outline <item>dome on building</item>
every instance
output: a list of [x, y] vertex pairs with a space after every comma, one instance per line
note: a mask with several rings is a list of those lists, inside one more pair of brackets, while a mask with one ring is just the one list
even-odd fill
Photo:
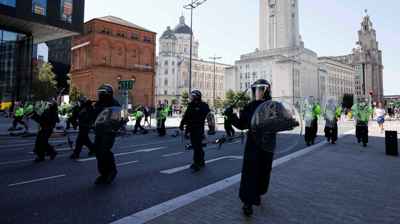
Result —
[[185, 23], [185, 18], [186, 17], [182, 16], [181, 15], [179, 23], [174, 29], [174, 33], [179, 34], [191, 34], [192, 32], [191, 28], [187, 25]]
[[166, 32], [165, 30], [160, 39], [170, 39], [175, 40], [177, 39], [173, 31], [172, 31], [170, 26], [168, 26]]

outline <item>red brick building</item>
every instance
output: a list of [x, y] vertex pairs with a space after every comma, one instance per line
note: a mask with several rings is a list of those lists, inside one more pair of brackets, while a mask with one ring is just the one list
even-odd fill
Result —
[[154, 105], [154, 88], [156, 37], [156, 33], [119, 18], [111, 16], [96, 18], [85, 23], [83, 35], [74, 37], [72, 41], [71, 70], [71, 85], [75, 86], [87, 96], [93, 99], [96, 99], [96, 90], [101, 84], [106, 83], [113, 85], [117, 98], [119, 94], [118, 85], [118, 80], [128, 80], [135, 79], [135, 84], [133, 90], [129, 91], [129, 103], [133, 104], [150, 105]]

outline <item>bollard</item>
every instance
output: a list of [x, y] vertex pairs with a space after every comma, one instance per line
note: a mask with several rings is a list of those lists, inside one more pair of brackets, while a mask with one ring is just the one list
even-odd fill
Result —
[[386, 154], [390, 156], [398, 156], [398, 144], [397, 135], [397, 131], [385, 131], [385, 140], [386, 150]]

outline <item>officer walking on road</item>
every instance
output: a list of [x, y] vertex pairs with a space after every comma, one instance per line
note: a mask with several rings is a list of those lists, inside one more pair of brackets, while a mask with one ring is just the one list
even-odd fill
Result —
[[341, 109], [337, 104], [335, 99], [333, 98], [329, 98], [325, 107], [324, 115], [325, 119], [325, 129], [324, 129], [326, 140], [327, 138], [328, 143], [335, 144], [338, 138], [338, 126], [337, 122], [341, 115], [342, 110]]
[[160, 137], [165, 136], [166, 134], [166, 129], [165, 124], [168, 114], [168, 108], [161, 104], [159, 108], [157, 108], [157, 130]]
[[114, 144], [116, 136], [116, 132], [121, 126], [121, 107], [119, 103], [114, 99], [113, 94], [113, 89], [111, 85], [107, 84], [104, 84], [98, 88], [98, 100], [94, 107], [94, 113], [96, 118], [95, 125], [95, 142], [94, 144], [99, 174], [101, 175], [96, 178], [95, 184], [109, 184], [115, 179], [117, 172], [114, 155], [111, 150]]
[[186, 129], [189, 133], [192, 147], [194, 152], [193, 157], [193, 163], [190, 167], [195, 173], [205, 166], [204, 153], [202, 144], [202, 140], [204, 137], [204, 130], [205, 120], [210, 111], [209, 105], [202, 101], [202, 93], [198, 90], [193, 90], [191, 93], [191, 101], [189, 104], [180, 124], [180, 130], [184, 131], [184, 127], [186, 124]]
[[89, 133], [94, 121], [94, 110], [92, 105], [92, 101], [87, 99], [86, 97], [81, 97], [80, 102], [80, 107], [78, 115], [78, 121], [79, 131], [78, 136], [76, 140], [76, 143], [75, 148], [73, 154], [69, 157], [72, 159], [78, 159], [83, 146], [84, 146], [88, 147], [89, 151], [89, 156], [91, 156], [95, 155], [95, 149], [94, 145], [90, 139], [89, 137]]
[[373, 110], [368, 100], [362, 100], [354, 105], [353, 104], [352, 111], [353, 115], [356, 121], [356, 136], [359, 144], [360, 143], [362, 142], [364, 147], [367, 147], [368, 139], [368, 125], [369, 119], [373, 113]]
[[[248, 131], [244, 154], [241, 180], [240, 185], [239, 196], [243, 204], [243, 211], [246, 216], [251, 216], [253, 213], [253, 205], [259, 206], [261, 203], [261, 196], [267, 193], [269, 185], [276, 142], [276, 131], [272, 131], [265, 134], [261, 133], [257, 131]], [[236, 128], [243, 130], [250, 129], [252, 124], [252, 119], [258, 107], [264, 103], [271, 102], [271, 84], [266, 80], [260, 79], [251, 85], [252, 95], [252, 101], [244, 107], [240, 113], [240, 117], [233, 113], [233, 108], [231, 107], [227, 108], [224, 113]], [[259, 135], [262, 135], [263, 140], [265, 140], [264, 144], [257, 143]], [[275, 127], [271, 127], [272, 130]]]
[[146, 133], [146, 131], [141, 124], [141, 122], [144, 116], [144, 114], [142, 110], [144, 109], [140, 106], [137, 110], [138, 111], [135, 111], [133, 115], [135, 120], [135, 124], [133, 132], [133, 134], [136, 134], [137, 133], [137, 129], [141, 129], [139, 130], [142, 131], [142, 133]]
[[45, 156], [49, 154], [51, 161], [56, 157], [57, 153], [54, 148], [54, 147], [49, 144], [49, 139], [57, 123], [60, 121], [58, 115], [58, 107], [56, 101], [51, 101], [45, 111], [40, 115], [35, 112], [33, 113], [32, 118], [35, 121], [40, 124], [40, 129], [38, 132], [35, 144], [35, 148], [34, 152], [36, 153], [37, 157], [34, 162], [41, 162], [45, 160]]
[[321, 112], [321, 109], [319, 103], [315, 101], [314, 97], [306, 97], [305, 104], [304, 118], [305, 122], [305, 141], [307, 145], [308, 146], [313, 145], [317, 136], [318, 130], [318, 118]]

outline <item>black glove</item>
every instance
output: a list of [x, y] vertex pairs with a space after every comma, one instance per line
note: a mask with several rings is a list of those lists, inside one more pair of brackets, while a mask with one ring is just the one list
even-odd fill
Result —
[[184, 124], [181, 123], [179, 127], [180, 130], [183, 131], [184, 131]]

